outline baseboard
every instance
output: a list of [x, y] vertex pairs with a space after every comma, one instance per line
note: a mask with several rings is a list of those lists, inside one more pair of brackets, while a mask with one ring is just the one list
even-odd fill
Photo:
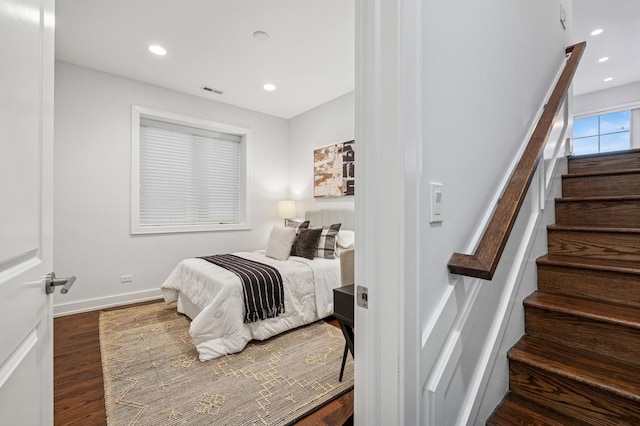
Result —
[[104, 297], [54, 305], [54, 317], [58, 317], [86, 312], [136, 303], [162, 299], [162, 295], [160, 289], [153, 289]]

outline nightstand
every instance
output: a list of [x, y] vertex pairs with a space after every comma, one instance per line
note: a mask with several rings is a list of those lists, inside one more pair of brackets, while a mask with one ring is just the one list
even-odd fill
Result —
[[346, 341], [339, 379], [339, 381], [342, 381], [348, 351], [354, 356], [354, 334], [353, 330], [354, 322], [354, 285], [333, 288], [334, 304], [334, 314], [339, 324]]

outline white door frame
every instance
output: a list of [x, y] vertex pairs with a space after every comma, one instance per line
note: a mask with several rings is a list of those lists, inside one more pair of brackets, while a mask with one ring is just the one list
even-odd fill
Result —
[[360, 425], [421, 425], [420, 349], [421, 343], [419, 275], [421, 214], [421, 146], [422, 105], [421, 80], [422, 59], [421, 32], [422, 9], [420, 0], [356, 0], [356, 138], [360, 147], [358, 157], [358, 185], [355, 206], [358, 247], [356, 251], [356, 285], [368, 287], [368, 309], [355, 307], [355, 424]]

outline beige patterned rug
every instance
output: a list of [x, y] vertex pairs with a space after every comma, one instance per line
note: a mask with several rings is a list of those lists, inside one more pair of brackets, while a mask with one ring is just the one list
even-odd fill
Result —
[[176, 312], [175, 304], [157, 303], [100, 313], [100, 334], [107, 417], [108, 425], [282, 425], [289, 424], [347, 391], [353, 387], [353, 364], [349, 355], [343, 383], [337, 382], [345, 343], [340, 329], [321, 321], [280, 335], [263, 342], [253, 341], [242, 352], [206, 362], [200, 362], [188, 334], [189, 320]]

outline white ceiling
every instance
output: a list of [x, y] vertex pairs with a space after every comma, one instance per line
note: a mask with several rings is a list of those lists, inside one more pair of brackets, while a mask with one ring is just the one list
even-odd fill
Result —
[[[284, 118], [290, 118], [353, 90], [355, 85], [355, 0], [56, 0], [56, 57], [64, 61]], [[574, 81], [574, 94], [578, 95], [640, 80], [640, 0], [573, 0], [574, 41], [587, 40], [587, 47]], [[147, 52], [147, 45], [156, 43], [164, 46], [169, 53], [163, 58]], [[267, 32], [271, 37], [265, 41], [256, 40], [252, 34], [258, 30]], [[267, 81], [277, 86], [276, 92], [265, 92], [262, 87]], [[203, 85], [225, 92], [219, 95], [200, 90]], [[603, 34], [594, 38], [588, 34], [595, 28], [604, 28]], [[611, 58], [605, 63], [596, 62], [602, 55]], [[613, 77], [612, 82], [604, 83], [604, 77]]]
[[[574, 95], [578, 95], [601, 90], [638, 81], [640, 80], [640, 0], [573, 0], [573, 38], [574, 42], [587, 41], [587, 46], [574, 80]], [[605, 31], [597, 36], [590, 36], [591, 31], [600, 27]], [[605, 56], [610, 58], [606, 62], [598, 63], [598, 59]], [[608, 77], [613, 77], [613, 81], [607, 82], [602, 81]]]
[[[56, 59], [114, 74], [284, 118], [290, 118], [355, 89], [355, 0], [56, 0]], [[163, 57], [153, 55], [146, 48], [151, 44], [161, 44], [169, 52]], [[254, 31], [266, 31], [271, 37], [261, 42], [253, 37]], [[224, 91], [221, 96], [200, 89], [203, 85]], [[277, 85], [276, 92], [266, 92], [262, 86], [268, 82]]]

